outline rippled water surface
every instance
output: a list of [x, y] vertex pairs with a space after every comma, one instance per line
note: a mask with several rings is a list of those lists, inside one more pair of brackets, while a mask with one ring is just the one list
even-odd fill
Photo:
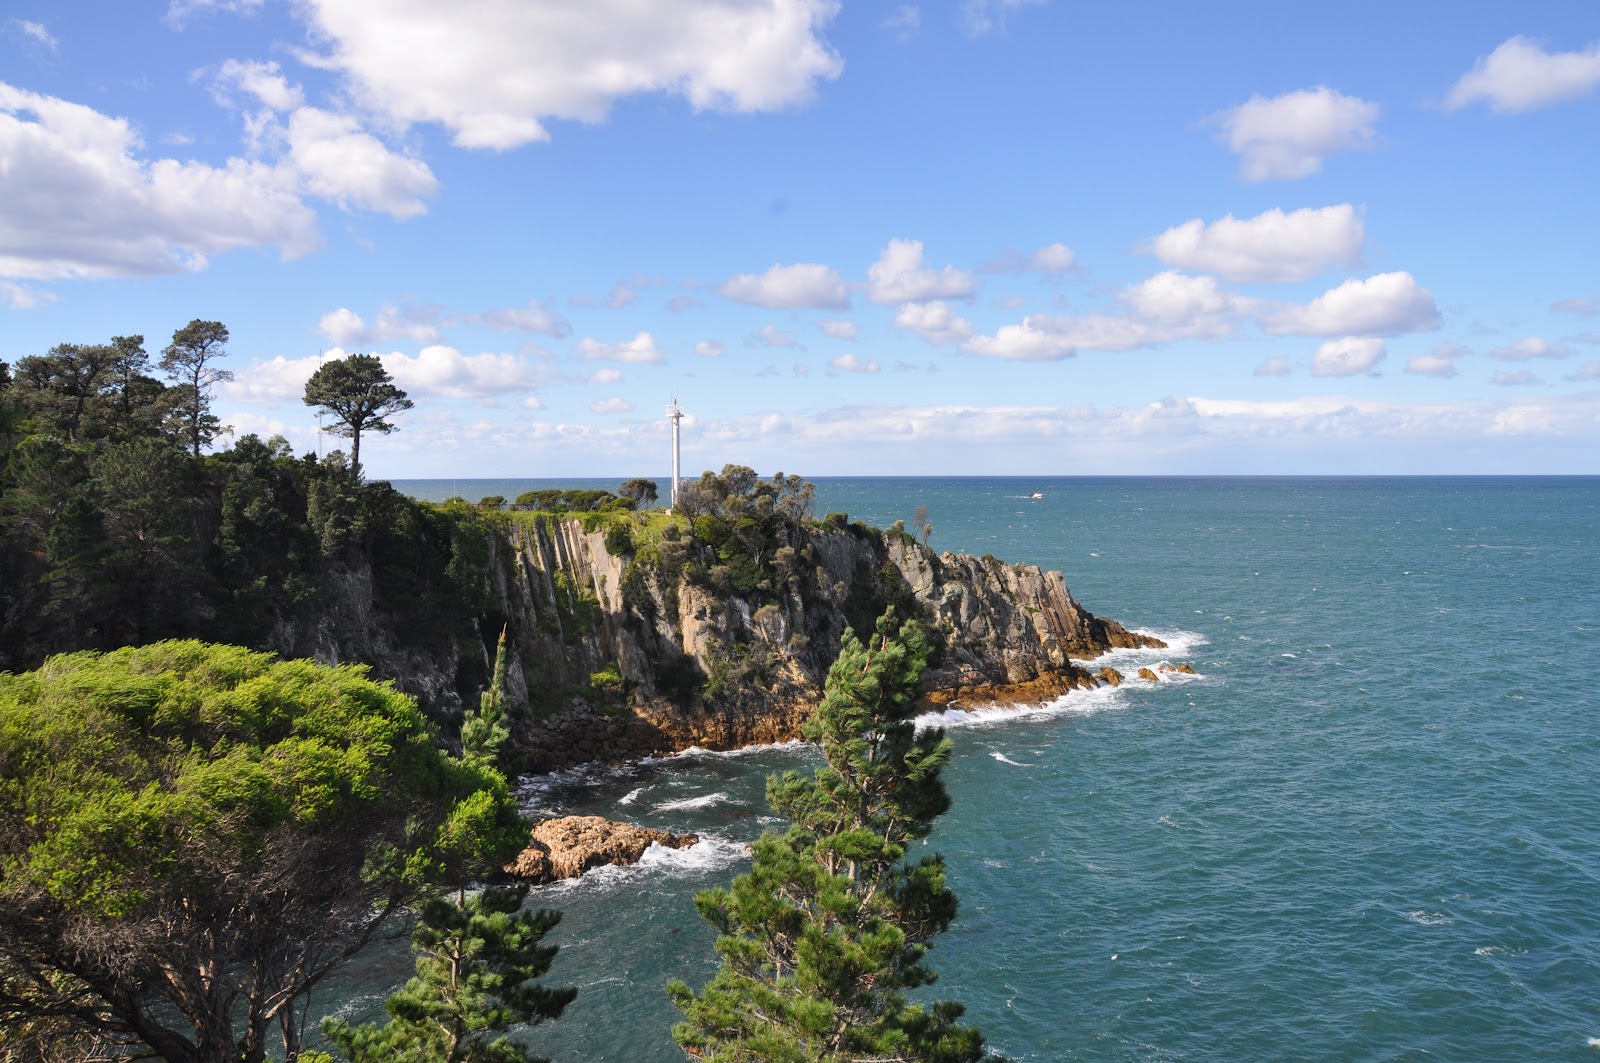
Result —
[[[1599, 1058], [1600, 1018], [1600, 561], [1600, 480], [1588, 479], [968, 479], [818, 480], [818, 508], [885, 525], [927, 505], [935, 546], [1058, 568], [1085, 607], [1172, 640], [1172, 650], [1120, 655], [1123, 671], [1164, 660], [1192, 662], [1199, 678], [1073, 694], [1054, 705], [952, 720], [958, 756], [946, 775], [955, 804], [930, 842], [947, 856], [962, 915], [932, 953], [942, 995], [962, 1000], [994, 1045], [1017, 1060], [1558, 1060]], [[659, 987], [670, 976], [703, 982], [715, 964], [691, 895], [743, 868], [742, 844], [773, 823], [760, 799], [765, 774], [809, 761], [798, 745], [725, 755], [690, 754], [634, 768], [528, 781], [529, 808], [611, 816], [706, 835], [704, 845], [535, 893], [535, 903], [564, 910], [552, 982], [581, 986], [565, 1018], [530, 1032], [527, 1040], [555, 1060], [680, 1060], [667, 1033], [676, 1015]], [[348, 1010], [370, 1007], [410, 961], [376, 958], [335, 989]], [[532, 483], [460, 481], [461, 495], [515, 494]], [[444, 497], [451, 481], [397, 483], [421, 496]]]

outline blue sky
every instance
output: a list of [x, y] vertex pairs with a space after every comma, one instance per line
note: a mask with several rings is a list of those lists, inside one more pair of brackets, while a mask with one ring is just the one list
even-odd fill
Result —
[[224, 321], [233, 334], [217, 409], [237, 432], [282, 433], [300, 453], [318, 447], [316, 416], [299, 398], [319, 359], [375, 352], [417, 404], [362, 452], [369, 475], [389, 477], [665, 475], [668, 401], [683, 403], [686, 470], [736, 463], [800, 474], [1600, 473], [1600, 5], [1592, 3], [1067, 3], [1062, 0], [844, 4], [820, 0], [589, 0], [581, 5], [509, 0], [179, 0], [117, 4], [8, 0], [0, 17], [0, 360], [141, 332], [154, 354], [191, 318]]

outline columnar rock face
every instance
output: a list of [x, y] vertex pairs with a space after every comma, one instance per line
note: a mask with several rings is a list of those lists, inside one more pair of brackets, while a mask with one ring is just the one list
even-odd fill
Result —
[[371, 608], [372, 587], [354, 575], [343, 602], [314, 628], [282, 632], [280, 652], [332, 662], [365, 661], [377, 678], [393, 679], [450, 731], [487, 680], [496, 635], [506, 626], [511, 656], [507, 693], [513, 732], [509, 750], [523, 770], [546, 771], [590, 761], [619, 761], [696, 746], [717, 749], [796, 738], [817, 702], [847, 626], [866, 631], [887, 604], [924, 622], [935, 650], [926, 679], [930, 705], [963, 705], [1046, 700], [1111, 678], [1078, 665], [1112, 648], [1162, 645], [1087, 611], [1071, 596], [1061, 575], [1034, 566], [933, 551], [902, 534], [839, 521], [788, 524], [736, 569], [683, 521], [664, 531], [660, 517], [619, 534], [616, 523], [520, 515], [486, 537], [459, 591], [483, 611], [476, 630], [442, 640], [396, 629]]
[[906, 536], [864, 528], [816, 526], [801, 529], [767, 561], [768, 581], [748, 598], [685, 576], [695, 543], [661, 543], [655, 556], [613, 554], [602, 531], [585, 532], [579, 519], [524, 525], [514, 538], [515, 578], [504, 596], [521, 607], [517, 650], [527, 689], [555, 681], [570, 690], [613, 661], [620, 681], [607, 691], [576, 691], [555, 710], [529, 722], [517, 738], [531, 768], [550, 769], [585, 760], [615, 760], [694, 746], [717, 749], [796, 738], [818, 700], [847, 624], [868, 625], [887, 602], [925, 622], [936, 648], [927, 679], [928, 701], [939, 706], [1047, 700], [1073, 688], [1096, 686], [1102, 679], [1074, 663], [1119, 647], [1162, 646], [1160, 642], [1090, 613], [1072, 598], [1060, 573], [931, 550]]

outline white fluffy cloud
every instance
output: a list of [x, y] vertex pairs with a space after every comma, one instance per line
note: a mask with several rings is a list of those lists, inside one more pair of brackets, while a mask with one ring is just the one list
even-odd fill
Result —
[[1070, 271], [1076, 268], [1076, 260], [1074, 252], [1064, 244], [1057, 242], [1045, 246], [1036, 251], [1028, 260], [1031, 268], [1048, 276], [1056, 276]]
[[367, 324], [361, 316], [348, 308], [341, 307], [324, 315], [320, 320], [315, 330], [323, 335], [333, 343], [342, 347], [346, 347], [364, 342], [368, 337]]
[[634, 405], [619, 397], [613, 396], [592, 402], [589, 407], [592, 412], [599, 415], [618, 415], [630, 412], [634, 409]]
[[126, 120], [101, 114], [90, 107], [0, 84], [0, 225], [0, 277], [42, 279], [149, 275], [203, 269], [209, 255], [241, 247], [273, 246], [287, 258], [302, 255], [317, 245], [314, 213], [299, 199], [295, 176], [257, 161], [230, 159], [223, 167], [138, 156], [143, 144]]
[[1458, 80], [1446, 97], [1446, 108], [1458, 109], [1483, 100], [1497, 113], [1516, 113], [1536, 109], [1580, 98], [1600, 88], [1600, 41], [1581, 51], [1550, 53], [1528, 38], [1517, 36], [1506, 40], [1488, 56], [1479, 59], [1473, 69]]
[[641, 331], [631, 340], [613, 344], [601, 343], [590, 338], [584, 338], [578, 343], [578, 348], [583, 357], [590, 360], [613, 361], [628, 364], [655, 365], [664, 363], [666, 359], [649, 332]]
[[262, 362], [256, 362], [244, 369], [236, 371], [235, 380], [222, 386], [223, 395], [239, 401], [272, 403], [298, 400], [303, 396], [305, 383], [316, 369], [326, 362], [346, 357], [347, 352], [338, 346], [328, 351], [295, 359], [288, 359], [281, 356]]
[[448, 398], [476, 398], [495, 397], [540, 386], [544, 382], [539, 369], [523, 357], [501, 353], [484, 353], [468, 356], [449, 346], [433, 345], [422, 348], [415, 357], [393, 352], [381, 355], [382, 363], [399, 385], [415, 399], [420, 396], [436, 396]]
[[1003, 326], [992, 335], [977, 335], [964, 344], [965, 351], [982, 356], [1021, 361], [1050, 361], [1071, 357], [1079, 350], [1126, 351], [1187, 338], [1223, 338], [1235, 332], [1241, 319], [1255, 311], [1256, 301], [1222, 290], [1215, 277], [1196, 277], [1168, 270], [1122, 290], [1117, 297], [1126, 310], [1120, 314], [1095, 313], [1074, 316], [1028, 315], [1020, 324]]
[[849, 353], [832, 359], [828, 363], [833, 369], [843, 372], [863, 374], [875, 374], [880, 372], [879, 363], [875, 360], [863, 361], [853, 353]]
[[702, 340], [696, 342], [694, 349], [696, 354], [703, 357], [720, 357], [724, 352], [725, 346], [722, 342], [714, 340]]
[[323, 316], [315, 330], [340, 347], [404, 338], [423, 343], [437, 343], [442, 336], [434, 321], [437, 315], [437, 308], [408, 306], [400, 308], [386, 302], [381, 305], [377, 320], [370, 325], [358, 314], [348, 308], [342, 307]]
[[1224, 143], [1241, 157], [1241, 176], [1248, 181], [1303, 178], [1319, 172], [1327, 157], [1371, 146], [1375, 136], [1374, 125], [1381, 111], [1378, 104], [1345, 95], [1322, 86], [1269, 98], [1258, 96], [1220, 115]]
[[428, 210], [423, 200], [437, 194], [438, 182], [425, 162], [392, 151], [375, 137], [361, 130], [355, 118], [312, 107], [300, 107], [291, 114], [287, 128], [288, 158], [310, 194], [350, 207], [379, 211], [401, 219], [419, 216]]
[[1208, 225], [1197, 218], [1163, 232], [1150, 242], [1150, 249], [1162, 262], [1185, 269], [1218, 274], [1232, 281], [1287, 282], [1303, 281], [1330, 265], [1351, 265], [1358, 259], [1365, 241], [1364, 224], [1360, 212], [1349, 203], [1317, 209], [1307, 208], [1287, 213], [1275, 208], [1245, 220], [1228, 215]]
[[1230, 334], [1236, 329], [1238, 318], [1253, 311], [1256, 301], [1222, 290], [1215, 277], [1187, 275], [1173, 271], [1165, 271], [1121, 291], [1118, 298], [1144, 322], [1153, 324], [1172, 333], [1168, 338], [1189, 337], [1216, 338]]
[[348, 208], [379, 211], [401, 219], [419, 216], [428, 210], [424, 201], [436, 195], [440, 185], [428, 166], [419, 159], [394, 151], [365, 129], [353, 115], [304, 105], [304, 91], [285, 77], [277, 63], [229, 59], [220, 65], [211, 79], [212, 92], [221, 104], [243, 110], [238, 97], [242, 93], [261, 105], [260, 110], [244, 112], [246, 132], [255, 154], [280, 154], [279, 169], [296, 176], [304, 192]]
[[818, 329], [824, 334], [832, 338], [847, 341], [852, 341], [856, 339], [858, 334], [858, 326], [853, 321], [834, 319], [825, 319], [816, 322]]
[[976, 289], [976, 283], [972, 275], [948, 265], [939, 271], [923, 266], [923, 243], [915, 240], [891, 239], [879, 259], [868, 268], [868, 295], [872, 301], [886, 305], [970, 297]]
[[1401, 271], [1374, 275], [1364, 280], [1351, 279], [1302, 306], [1284, 307], [1266, 320], [1266, 330], [1277, 335], [1292, 334], [1314, 336], [1387, 336], [1436, 328], [1441, 317], [1431, 293], [1417, 284], [1410, 273]]
[[1458, 371], [1454, 361], [1470, 353], [1466, 348], [1442, 343], [1423, 355], [1414, 356], [1409, 359], [1405, 368], [1405, 373], [1440, 378], [1451, 378], [1456, 376]]
[[[396, 351], [378, 355], [384, 367], [413, 400], [425, 397], [460, 399], [489, 398], [539, 387], [544, 383], [543, 371], [524, 357], [500, 353], [485, 353], [468, 356], [449, 346], [430, 345], [413, 357]], [[319, 354], [290, 360], [281, 356], [240, 369], [234, 380], [222, 389], [229, 398], [240, 401], [272, 403], [297, 401], [303, 396], [305, 383], [316, 369], [326, 362], [346, 357], [348, 352], [340, 346]]]
[[299, 86], [291, 84], [283, 74], [279, 63], [229, 59], [219, 66], [212, 82], [212, 92], [224, 106], [234, 106], [233, 92], [244, 92], [272, 111], [287, 112], [299, 107], [304, 103], [304, 92]]
[[921, 303], [908, 303], [901, 306], [893, 320], [895, 327], [915, 332], [929, 343], [938, 346], [954, 345], [971, 338], [974, 332], [972, 325], [958, 315], [943, 300]]
[[1530, 336], [1511, 344], [1494, 348], [1487, 352], [1490, 357], [1508, 361], [1525, 361], [1541, 358], [1559, 359], [1568, 357], [1573, 353], [1570, 349], [1537, 336]]
[[1566, 374], [1563, 379], [1573, 382], [1587, 382], [1600, 381], [1600, 358], [1588, 362], [1573, 373]]
[[1349, 337], [1322, 344], [1315, 353], [1312, 363], [1312, 375], [1319, 377], [1347, 377], [1371, 372], [1377, 363], [1386, 357], [1386, 347], [1383, 340], [1374, 338]]
[[786, 266], [776, 264], [763, 274], [739, 274], [724, 282], [717, 290], [724, 298], [773, 309], [844, 309], [850, 305], [850, 297], [845, 284], [834, 269], [825, 265], [800, 263]]
[[777, 109], [809, 101], [819, 81], [838, 77], [844, 61], [820, 36], [839, 8], [836, 0], [699, 0], [669, 5], [643, 0], [592, 0], [581, 7], [510, 0], [476, 0], [468, 14], [450, 5], [415, 3], [375, 6], [366, 0], [306, 0], [300, 5], [327, 46], [321, 63], [345, 73], [356, 96], [367, 106], [403, 122], [437, 122], [451, 130], [458, 146], [503, 149], [548, 138], [547, 120], [601, 121], [615, 100], [642, 93], [663, 92], [684, 96], [695, 108], [751, 112]]
[[623, 378], [621, 371], [614, 368], [607, 367], [595, 371], [587, 379], [589, 383], [603, 385], [615, 384], [621, 382]]

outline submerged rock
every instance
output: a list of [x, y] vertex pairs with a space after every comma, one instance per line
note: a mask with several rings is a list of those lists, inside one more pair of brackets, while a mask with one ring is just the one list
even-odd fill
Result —
[[532, 828], [528, 847], [503, 869], [508, 876], [538, 885], [579, 876], [588, 869], [608, 865], [628, 866], [637, 862], [652, 843], [677, 850], [698, 844], [699, 838], [694, 834], [679, 835], [593, 816], [570, 816], [540, 820]]

